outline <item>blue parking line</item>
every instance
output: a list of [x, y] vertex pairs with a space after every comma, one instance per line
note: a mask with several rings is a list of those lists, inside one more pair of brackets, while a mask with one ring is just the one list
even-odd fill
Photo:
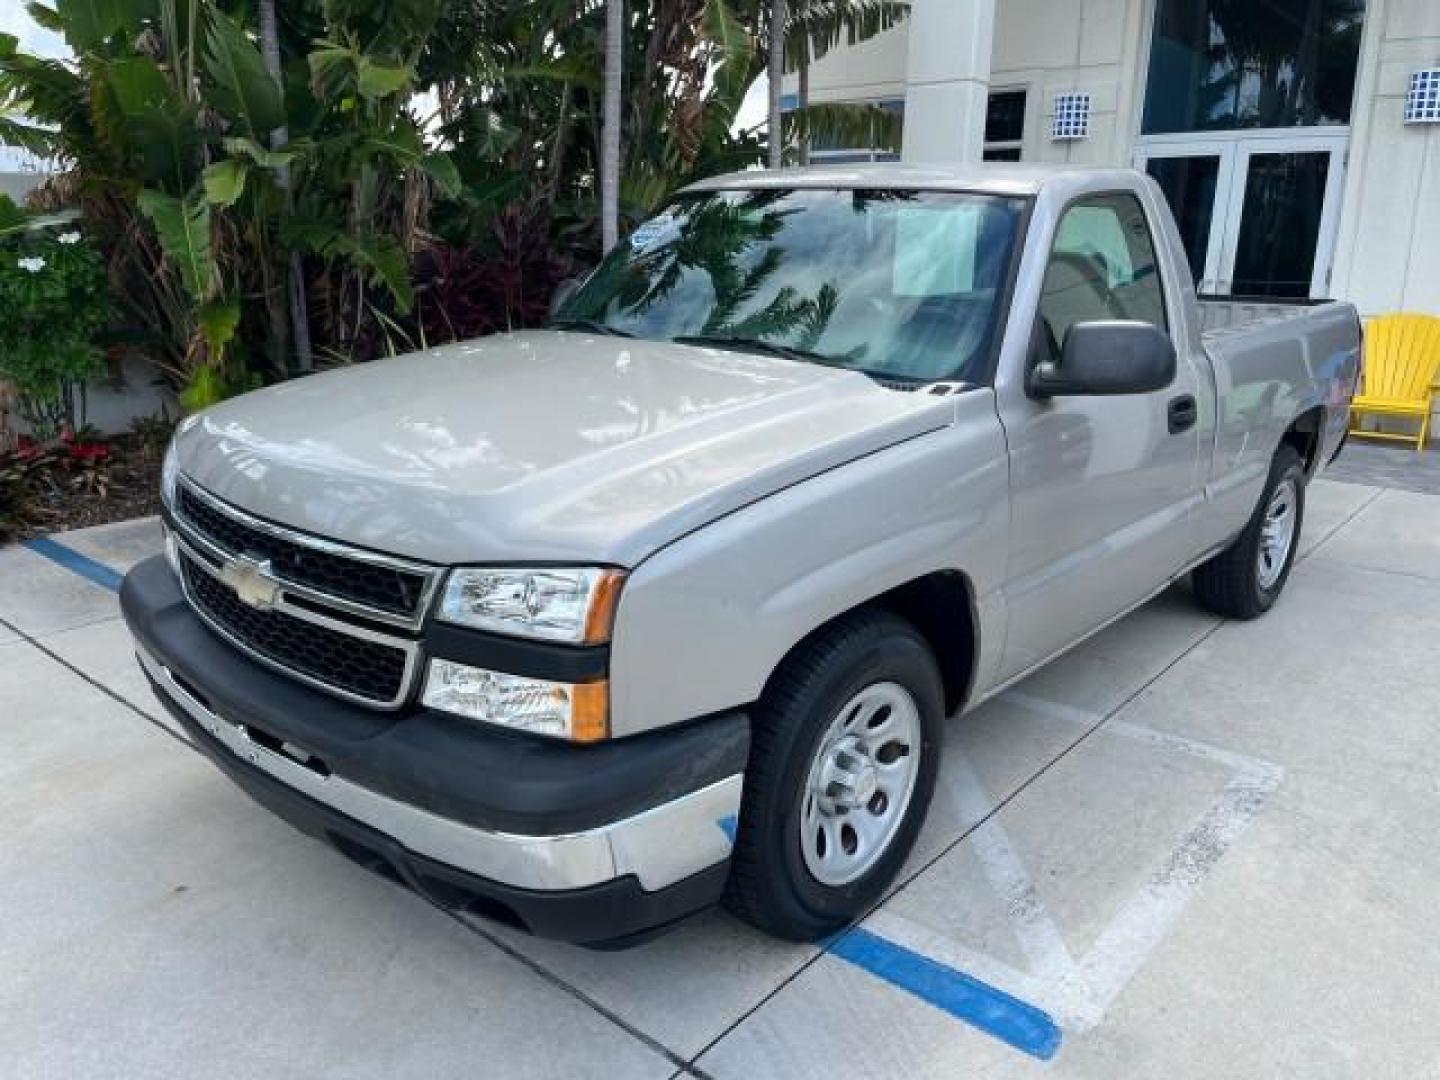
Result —
[[981, 981], [858, 927], [844, 932], [828, 944], [829, 952], [1033, 1057], [1046, 1061], [1056, 1054], [1062, 1038], [1060, 1028], [1047, 1013]]
[[111, 568], [48, 537], [22, 541], [22, 546], [44, 557], [102, 587], [114, 592], [119, 592], [122, 575]]

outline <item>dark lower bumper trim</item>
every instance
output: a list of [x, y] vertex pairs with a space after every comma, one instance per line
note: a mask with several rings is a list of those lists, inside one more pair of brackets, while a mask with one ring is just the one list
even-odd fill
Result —
[[582, 832], [647, 811], [743, 772], [748, 761], [749, 724], [742, 711], [701, 719], [687, 725], [586, 746], [522, 736], [419, 708], [384, 713], [340, 700], [261, 666], [215, 635], [186, 603], [174, 574], [159, 557], [139, 563], [123, 580], [120, 603], [129, 628], [144, 651], [200, 693], [208, 708], [233, 724], [248, 725], [306, 749], [347, 780], [378, 793], [466, 825], [521, 835], [550, 836]]
[[722, 862], [665, 888], [647, 893], [633, 875], [579, 889], [559, 891], [528, 890], [485, 879], [414, 853], [387, 836], [297, 792], [247, 764], [207, 733], [184, 711], [162, 694], [159, 698], [198, 749], [251, 797], [301, 831], [324, 840], [350, 859], [403, 884], [445, 908], [482, 915], [542, 937], [586, 944], [621, 943], [647, 934], [714, 904], [721, 897], [729, 865]]

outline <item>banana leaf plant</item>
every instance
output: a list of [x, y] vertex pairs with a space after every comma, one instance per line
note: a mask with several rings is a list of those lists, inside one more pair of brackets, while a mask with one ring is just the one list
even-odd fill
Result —
[[[545, 242], [592, 252], [598, 247], [598, 178], [601, 162], [601, 92], [605, 36], [603, 0], [479, 0], [444, 5], [437, 31], [419, 66], [419, 82], [436, 100], [435, 122], [457, 165], [462, 188], [458, 198], [437, 210], [437, 230], [454, 243], [494, 247], [502, 238], [522, 235], [529, 246]], [[678, 188], [702, 177], [759, 165], [767, 157], [765, 128], [740, 129], [736, 122], [748, 91], [765, 72], [768, 58], [768, 0], [626, 0], [624, 28], [621, 190], [621, 221], [630, 226], [662, 206]], [[788, 68], [820, 58], [839, 44], [863, 41], [900, 23], [909, 7], [899, 0], [791, 0], [792, 16], [784, 32]], [[787, 113], [786, 141], [808, 138], [859, 140], [875, 135], [884, 146], [898, 145], [898, 121], [878, 108], [824, 105]]]
[[[0, 138], [68, 165], [63, 183], [89, 215], [110, 223], [111, 281], [130, 321], [155, 330], [149, 343], [188, 407], [198, 408], [289, 369], [288, 253], [298, 248], [310, 262], [320, 302], [298, 316], [322, 320], [332, 356], [345, 360], [390, 311], [405, 312], [413, 301], [407, 268], [430, 192], [456, 189], [456, 172], [446, 156], [432, 152], [407, 105], [413, 93], [416, 63], [434, 26], [441, 0], [403, 0], [381, 5], [353, 0], [308, 0], [285, 8], [307, 23], [311, 36], [289, 36], [280, 80], [266, 67], [247, 5], [206, 0], [56, 0], [54, 7], [30, 3], [33, 18], [66, 36], [74, 61], [47, 60], [20, 53], [12, 40], [0, 39], [0, 108], [7, 116]], [[274, 137], [279, 130], [289, 131], [282, 148]]]

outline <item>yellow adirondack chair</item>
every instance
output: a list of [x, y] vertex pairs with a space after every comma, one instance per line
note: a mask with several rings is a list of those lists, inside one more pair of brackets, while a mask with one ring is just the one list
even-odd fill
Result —
[[[1431, 384], [1440, 368], [1440, 317], [1417, 314], [1397, 314], [1372, 318], [1366, 326], [1363, 387], [1353, 401], [1351, 432], [1356, 436], [1414, 443], [1417, 450], [1424, 449], [1429, 429], [1433, 397], [1437, 388]], [[1363, 431], [1360, 424], [1365, 415], [1408, 418], [1419, 422], [1418, 434]]]

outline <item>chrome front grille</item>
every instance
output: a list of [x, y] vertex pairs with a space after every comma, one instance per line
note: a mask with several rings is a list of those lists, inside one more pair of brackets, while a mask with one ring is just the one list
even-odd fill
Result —
[[268, 561], [275, 578], [309, 593], [314, 599], [382, 621], [419, 626], [435, 581], [434, 569], [302, 534], [249, 515], [182, 480], [177, 493], [176, 516], [191, 535], [205, 542], [218, 554], [232, 558], [244, 555]]
[[231, 638], [278, 666], [334, 689], [342, 689], [352, 696], [381, 705], [391, 704], [403, 695], [407, 667], [406, 650], [374, 641], [367, 641], [275, 610], [259, 611], [241, 602], [233, 591], [218, 578], [206, 572], [201, 562], [187, 553], [180, 556], [185, 589], [196, 609]]
[[[299, 680], [342, 697], [378, 708], [397, 708], [409, 698], [419, 664], [419, 643], [415, 637], [440, 576], [436, 568], [387, 557], [308, 535], [254, 517], [181, 480], [171, 517], [179, 544], [182, 583], [191, 606], [217, 632], [251, 656]], [[243, 598], [232, 571], [239, 566], [263, 571], [265, 583], [273, 582], [272, 596]]]

